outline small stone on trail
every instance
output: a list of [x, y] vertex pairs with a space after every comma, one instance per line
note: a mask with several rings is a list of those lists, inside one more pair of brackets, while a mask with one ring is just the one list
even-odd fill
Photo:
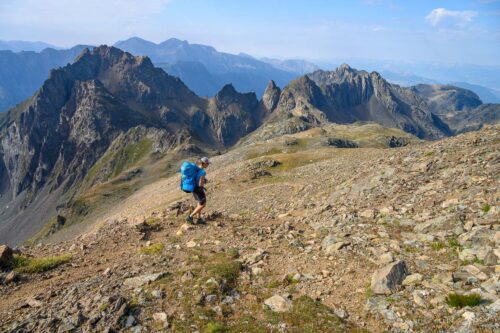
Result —
[[166, 313], [164, 312], [157, 312], [159, 313], [154, 313], [153, 316], [154, 321], [160, 322], [164, 322], [167, 321], [168, 318]]
[[378, 259], [378, 263], [381, 265], [386, 265], [394, 261], [394, 258], [391, 252], [389, 252], [382, 254]]
[[135, 277], [129, 278], [124, 281], [124, 285], [133, 288], [141, 287], [143, 285], [160, 279], [169, 273], [155, 273], [153, 274], [147, 274]]
[[246, 255], [243, 259], [247, 264], [251, 265], [258, 262], [263, 259], [266, 255], [267, 253], [265, 250], [261, 249], [257, 249], [257, 251], [253, 253]]
[[423, 281], [423, 277], [421, 274], [417, 273], [409, 275], [403, 280], [402, 284], [405, 286], [414, 285], [418, 285]]
[[18, 280], [19, 276], [15, 271], [10, 271], [5, 278], [4, 282], [5, 284], [9, 284]]
[[13, 258], [13, 252], [11, 248], [9, 246], [5, 245], [0, 245], [0, 268], [8, 268], [11, 266]]
[[186, 247], [188, 248], [192, 248], [197, 246], [197, 243], [193, 241], [190, 241], [186, 243]]

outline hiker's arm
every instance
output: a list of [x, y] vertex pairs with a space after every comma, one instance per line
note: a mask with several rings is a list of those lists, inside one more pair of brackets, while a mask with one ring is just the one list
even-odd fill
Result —
[[199, 182], [199, 187], [203, 187], [205, 183], [205, 176], [201, 176]]

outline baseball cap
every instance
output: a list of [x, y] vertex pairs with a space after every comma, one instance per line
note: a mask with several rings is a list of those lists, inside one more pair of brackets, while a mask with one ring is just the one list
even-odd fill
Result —
[[199, 160], [205, 164], [210, 164], [210, 162], [208, 158], [207, 157], [203, 157]]

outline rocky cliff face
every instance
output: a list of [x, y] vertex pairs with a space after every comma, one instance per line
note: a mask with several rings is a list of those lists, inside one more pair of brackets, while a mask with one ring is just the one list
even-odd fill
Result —
[[275, 82], [271, 80], [267, 86], [263, 96], [262, 99], [263, 104], [265, 108], [271, 112], [275, 109], [279, 101], [281, 90], [278, 86], [276, 86]]

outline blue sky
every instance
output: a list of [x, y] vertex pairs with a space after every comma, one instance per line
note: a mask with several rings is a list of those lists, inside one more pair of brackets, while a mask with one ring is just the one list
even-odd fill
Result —
[[71, 46], [77, 44], [112, 44], [118, 40], [136, 36], [157, 42], [173, 37], [185, 39], [190, 42], [211, 45], [222, 51], [234, 53], [244, 52], [252, 55], [282, 58], [301, 58], [317, 61], [327, 61], [353, 58], [412, 62], [427, 61], [450, 63], [467, 63], [500, 66], [500, 0], [427, 0], [413, 1], [375, 0], [330, 1], [324, 0], [257, 0], [247, 1], [225, 0], [6, 0], [0, 0], [0, 40], [39, 40], [62, 46]]

